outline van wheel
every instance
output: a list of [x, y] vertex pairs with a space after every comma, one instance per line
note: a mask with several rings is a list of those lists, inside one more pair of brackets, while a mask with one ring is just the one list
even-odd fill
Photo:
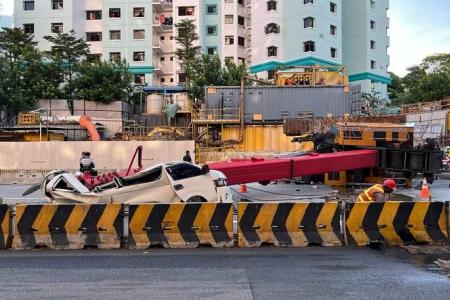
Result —
[[190, 203], [198, 203], [207, 202], [206, 199], [200, 196], [194, 196], [190, 198], [185, 202]]

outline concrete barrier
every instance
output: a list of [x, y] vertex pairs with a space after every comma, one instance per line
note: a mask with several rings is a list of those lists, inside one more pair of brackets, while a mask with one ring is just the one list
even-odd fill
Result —
[[31, 249], [43, 247], [54, 249], [82, 249], [86, 247], [94, 247], [102, 249], [111, 249], [120, 248], [121, 244], [122, 224], [121, 204], [112, 204], [104, 205], [102, 204], [90, 205], [79, 204], [75, 205], [16, 205], [15, 234], [12, 243], [12, 249]]
[[445, 202], [387, 202], [385, 203], [347, 203], [345, 207], [345, 224], [346, 240], [348, 245], [365, 246], [374, 242], [379, 242], [394, 246], [398, 245], [419, 244], [448, 244], [447, 221]]
[[233, 247], [233, 241], [232, 217], [233, 215], [232, 204], [212, 203], [194, 203], [180, 204], [153, 204], [129, 205], [129, 227], [128, 248], [144, 249], [154, 246], [161, 246], [167, 248], [193, 248], [203, 245], [210, 245], [214, 247]]
[[310, 245], [333, 246], [342, 246], [340, 224], [340, 207], [338, 202], [331, 202], [327, 203], [238, 203], [238, 243], [239, 247], [259, 247], [265, 244], [271, 244], [275, 246], [304, 247]]
[[9, 248], [8, 242], [8, 238], [10, 233], [10, 210], [8, 205], [0, 205], [0, 249], [5, 249]]

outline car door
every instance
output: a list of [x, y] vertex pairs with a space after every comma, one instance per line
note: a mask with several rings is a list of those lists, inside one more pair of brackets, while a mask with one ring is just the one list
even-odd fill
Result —
[[215, 201], [217, 196], [213, 180], [209, 174], [204, 174], [201, 168], [189, 163], [177, 163], [168, 166], [165, 169], [168, 175], [168, 178], [176, 194], [184, 201], [189, 201], [193, 197], [201, 197], [207, 201]]

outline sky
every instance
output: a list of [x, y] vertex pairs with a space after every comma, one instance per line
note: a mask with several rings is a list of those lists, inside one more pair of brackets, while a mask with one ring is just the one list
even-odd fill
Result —
[[[401, 76], [405, 76], [408, 67], [419, 64], [424, 57], [435, 53], [446, 52], [450, 52], [450, 0], [390, 0], [390, 8], [389, 12], [390, 22], [390, 28], [389, 32], [391, 44], [389, 49], [390, 59], [390, 68], [389, 70]], [[0, 3], [3, 8], [0, 14], [9, 15], [13, 15], [13, 4], [14, 0], [0, 0]]]

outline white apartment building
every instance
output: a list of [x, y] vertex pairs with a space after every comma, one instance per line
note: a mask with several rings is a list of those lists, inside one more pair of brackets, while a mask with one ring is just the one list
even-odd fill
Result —
[[130, 70], [135, 76], [136, 83], [152, 85], [176, 85], [185, 80], [175, 56], [176, 47], [174, 24], [185, 18], [194, 19], [203, 53], [216, 54], [222, 59], [246, 64], [251, 72], [263, 78], [272, 78], [276, 69], [285, 66], [325, 65], [330, 66], [343, 65], [347, 68], [350, 81], [362, 85], [363, 92], [379, 92], [382, 98], [387, 98], [387, 85], [390, 81], [388, 72], [389, 58], [387, 51], [389, 40], [387, 33], [389, 0], [150, 0], [15, 0], [15, 25], [35, 34], [36, 39], [42, 49], [48, 50], [49, 46], [42, 36], [73, 29], [79, 37], [85, 38], [91, 46], [91, 53], [104, 59], [125, 59], [130, 65]]

